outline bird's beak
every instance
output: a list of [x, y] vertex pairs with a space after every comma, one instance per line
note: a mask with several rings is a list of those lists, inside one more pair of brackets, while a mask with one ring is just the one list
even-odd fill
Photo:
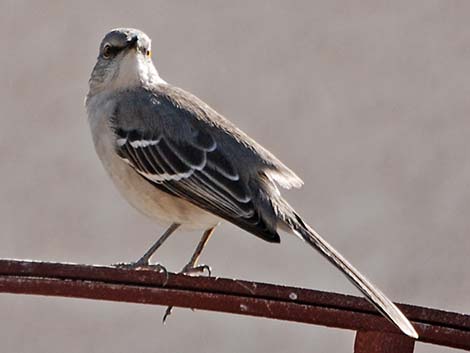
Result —
[[135, 36], [133, 37], [127, 41], [126, 46], [129, 49], [136, 49], [138, 45], [138, 38], [139, 37]]

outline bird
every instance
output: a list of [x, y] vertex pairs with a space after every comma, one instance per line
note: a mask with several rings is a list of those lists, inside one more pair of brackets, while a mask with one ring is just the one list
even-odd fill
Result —
[[150, 38], [141, 30], [130, 28], [117, 28], [108, 32], [101, 41], [98, 57], [89, 80], [89, 89], [85, 103], [94, 146], [98, 156], [117, 189], [132, 206], [159, 224], [170, 226], [133, 266], [150, 266], [150, 258], [169, 236], [178, 229], [199, 230], [204, 233], [194, 253], [182, 272], [186, 274], [204, 270], [204, 265], [197, 265], [201, 253], [217, 226], [224, 220], [268, 242], [280, 243], [279, 231], [295, 235], [317, 250], [347, 277], [379, 311], [405, 334], [415, 339], [419, 337], [411, 323], [392, 301], [388, 298], [311, 227], [301, 217], [281, 195], [280, 189], [300, 188], [304, 181], [270, 152], [203, 101], [194, 95], [163, 80], [153, 64]]

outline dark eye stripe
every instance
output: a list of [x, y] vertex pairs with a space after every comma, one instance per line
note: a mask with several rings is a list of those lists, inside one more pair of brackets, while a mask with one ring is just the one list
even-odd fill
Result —
[[117, 55], [118, 53], [124, 49], [125, 48], [114, 46], [108, 46], [103, 49], [103, 55], [109, 57]]

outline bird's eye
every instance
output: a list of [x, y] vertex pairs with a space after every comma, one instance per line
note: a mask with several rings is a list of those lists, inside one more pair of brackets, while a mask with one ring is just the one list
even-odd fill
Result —
[[109, 59], [111, 57], [112, 53], [112, 48], [110, 44], [106, 44], [103, 49], [103, 56], [105, 59]]
[[152, 55], [151, 50], [147, 49], [146, 51], [146, 55], [147, 57], [151, 57], [151, 53]]

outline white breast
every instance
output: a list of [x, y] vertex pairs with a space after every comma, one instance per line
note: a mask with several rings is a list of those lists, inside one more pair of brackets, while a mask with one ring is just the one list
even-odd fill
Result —
[[222, 219], [182, 199], [161, 191], [150, 183], [117, 155], [114, 148], [115, 138], [110, 128], [108, 121], [114, 109], [114, 101], [110, 93], [99, 93], [88, 100], [87, 107], [90, 126], [96, 151], [103, 165], [116, 186], [129, 203], [142, 213], [163, 225], [174, 223], [182, 224], [185, 228], [205, 230], [218, 224]]

